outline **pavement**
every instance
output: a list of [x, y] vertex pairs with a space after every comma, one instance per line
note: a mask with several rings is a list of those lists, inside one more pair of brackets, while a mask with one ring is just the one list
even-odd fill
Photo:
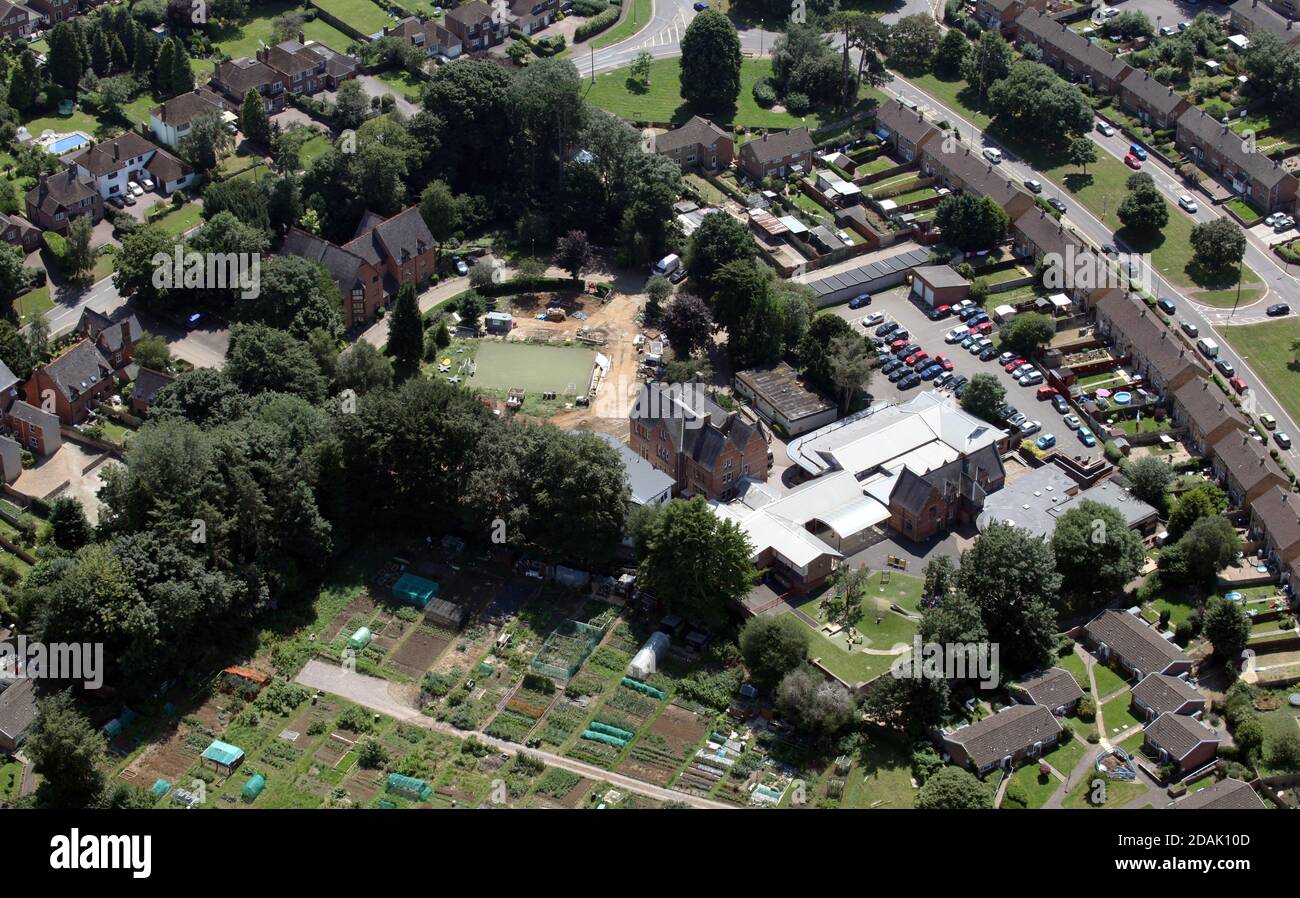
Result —
[[[471, 734], [429, 718], [414, 707], [393, 696], [389, 681], [351, 671], [314, 659], [309, 661], [295, 679], [299, 684], [339, 696], [362, 706], [410, 724], [460, 738]], [[528, 755], [538, 758], [548, 765], [660, 801], [683, 803], [697, 808], [725, 810], [735, 809], [733, 805], [656, 786], [569, 758], [536, 749], [527, 749]], [[523, 750], [522, 746], [489, 736], [479, 731], [473, 731], [472, 735], [480, 742], [498, 751], [513, 755]]]

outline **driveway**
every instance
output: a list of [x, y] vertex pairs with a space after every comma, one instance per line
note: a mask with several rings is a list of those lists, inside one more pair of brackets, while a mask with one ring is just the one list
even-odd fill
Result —
[[80, 501], [91, 524], [97, 523], [99, 502], [96, 494], [103, 484], [101, 476], [107, 464], [117, 464], [102, 453], [87, 448], [65, 438], [61, 448], [31, 469], [25, 469], [13, 485], [19, 492], [35, 497], [48, 498], [54, 494], [70, 496]]
[[369, 75], [360, 75], [356, 80], [360, 83], [366, 94], [371, 97], [381, 97], [387, 95], [393, 98], [395, 108], [406, 116], [412, 116], [419, 112], [419, 107], [394, 91], [376, 77]]

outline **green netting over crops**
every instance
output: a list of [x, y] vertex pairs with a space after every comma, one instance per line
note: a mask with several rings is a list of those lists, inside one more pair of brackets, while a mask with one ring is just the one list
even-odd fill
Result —
[[602, 638], [604, 630], [578, 621], [566, 620], [547, 637], [531, 664], [531, 669], [536, 673], [555, 679], [567, 680], [573, 676]]
[[427, 800], [433, 791], [426, 781], [419, 779], [394, 773], [390, 773], [387, 778], [386, 791], [393, 792], [411, 798], [422, 800]]
[[400, 601], [421, 609], [427, 606], [430, 601], [437, 596], [439, 589], [438, 583], [410, 573], [404, 573], [394, 584], [392, 588], [393, 596]]

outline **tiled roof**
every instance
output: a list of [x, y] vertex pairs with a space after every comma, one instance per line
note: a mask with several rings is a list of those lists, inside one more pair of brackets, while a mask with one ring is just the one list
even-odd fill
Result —
[[133, 131], [128, 131], [117, 137], [94, 145], [76, 154], [68, 159], [89, 171], [92, 176], [97, 178], [112, 174], [124, 168], [129, 160], [147, 155], [158, 150], [156, 145]]
[[1056, 737], [1061, 731], [1060, 725], [1048, 709], [1039, 705], [1014, 705], [993, 715], [945, 735], [944, 740], [962, 746], [975, 767], [981, 769], [998, 762], [1005, 757], [1027, 749], [1036, 743]]
[[1252, 508], [1276, 545], [1284, 549], [1300, 544], [1300, 496], [1293, 492], [1274, 486], [1252, 504]]
[[1291, 45], [1300, 40], [1300, 26], [1266, 5], [1255, 0], [1238, 0], [1231, 7], [1231, 15], [1235, 18], [1240, 18], [1247, 22], [1249, 32], [1266, 31], [1274, 34]]
[[1279, 162], [1260, 152], [1255, 152], [1246, 145], [1244, 137], [1201, 109], [1192, 108], [1180, 115], [1177, 125], [1202, 143], [1212, 147], [1227, 160], [1269, 189], [1288, 179], [1296, 179]]
[[1150, 673], [1131, 689], [1133, 698], [1139, 700], [1148, 708], [1158, 714], [1167, 713], [1178, 713], [1187, 703], [1199, 703], [1203, 706], [1206, 700], [1195, 688], [1181, 678], [1158, 673]]
[[1247, 433], [1235, 431], [1222, 437], [1214, 446], [1214, 452], [1223, 466], [1240, 485], [1242, 490], [1249, 493], [1260, 484], [1271, 480], [1280, 485], [1289, 481], [1272, 457], [1267, 447], [1251, 438]]
[[1145, 733], [1147, 739], [1158, 748], [1164, 749], [1174, 761], [1181, 761], [1194, 751], [1202, 742], [1213, 742], [1217, 744], [1221, 741], [1218, 735], [1195, 718], [1165, 712], [1146, 726]]
[[467, 26], [473, 26], [485, 19], [490, 19], [492, 14], [491, 8], [481, 0], [471, 0], [467, 3], [463, 3], [446, 13], [446, 20], [460, 23]]
[[785, 131], [771, 132], [756, 140], [752, 140], [742, 146], [742, 151], [750, 155], [761, 164], [780, 160], [788, 156], [812, 151], [816, 147], [806, 126]]
[[146, 368], [141, 368], [133, 386], [132, 399], [140, 401], [148, 405], [152, 405], [159, 390], [173, 382], [175, 378], [167, 374]]
[[126, 325], [126, 335], [133, 343], [143, 337], [143, 328], [134, 314], [120, 315], [116, 317], [107, 315], [85, 307], [77, 328], [78, 332], [93, 340], [98, 340], [102, 333], [109, 350], [116, 351], [122, 347], [124, 340], [123, 325]]
[[1147, 71], [1136, 71], [1123, 81], [1122, 90], [1133, 94], [1149, 107], [1166, 115], [1174, 114], [1189, 104], [1189, 100], [1169, 86], [1161, 83]]
[[1170, 384], [1185, 370], [1191, 368], [1196, 374], [1204, 373], [1189, 349], [1185, 347], [1168, 327], [1164, 326], [1143, 301], [1119, 291], [1104, 295], [1096, 305], [1112, 323], [1112, 332], [1122, 334], [1127, 341]]
[[365, 285], [363, 267], [367, 264], [360, 256], [295, 227], [291, 227], [282, 246], [282, 254], [302, 257], [321, 264], [329, 271], [342, 296], [350, 296], [354, 287]]
[[918, 146], [934, 135], [940, 133], [940, 129], [925, 119], [921, 113], [906, 106], [899, 100], [883, 103], [876, 111], [876, 129], [883, 128]]
[[694, 116], [680, 127], [655, 137], [655, 151], [661, 153], [671, 151], [698, 144], [708, 146], [719, 140], [730, 140], [730, 134], [706, 118], [699, 116]]
[[1202, 432], [1209, 434], [1225, 420], [1231, 421], [1236, 428], [1243, 430], [1248, 429], [1248, 424], [1241, 413], [1221, 390], [1208, 378], [1198, 377], [1189, 381], [1174, 392], [1174, 398], [1188, 416]]
[[195, 118], [204, 113], [220, 113], [225, 111], [225, 106], [218, 94], [204, 87], [196, 87], [195, 89], [172, 98], [151, 110], [151, 115], [168, 124], [180, 126], [190, 123]]
[[17, 680], [0, 694], [0, 732], [12, 740], [17, 741], [35, 721], [38, 716], [34, 684], [34, 680], [25, 677]]
[[70, 401], [112, 375], [112, 370], [108, 362], [92, 342], [83, 339], [47, 364], [43, 370], [63, 396]]
[[216, 71], [216, 79], [231, 93], [241, 98], [249, 89], [271, 84], [281, 79], [280, 74], [264, 63], [250, 57], [241, 57], [221, 64]]
[[381, 265], [385, 259], [390, 257], [400, 264], [406, 260], [403, 255], [413, 257], [436, 246], [436, 242], [424, 221], [417, 207], [410, 207], [387, 219], [381, 219], [368, 213], [365, 220], [366, 231], [345, 245], [343, 249], [368, 260], [374, 265]]
[[1145, 673], [1163, 672], [1175, 663], [1191, 661], [1173, 642], [1163, 638], [1159, 633], [1136, 616], [1126, 611], [1106, 610], [1086, 625], [1086, 632], [1092, 640], [1106, 644], [1132, 666]]
[[1046, 670], [1030, 674], [1015, 683], [1030, 699], [1036, 705], [1040, 705], [1052, 709], [1070, 704], [1083, 697], [1084, 693], [1072, 674], [1058, 667], [1053, 667]]
[[1169, 805], [1173, 809], [1241, 810], [1254, 809], [1267, 809], [1267, 806], [1250, 785], [1238, 779], [1227, 778]]
[[1134, 70], [1117, 56], [1098, 45], [1092, 43], [1084, 36], [1070, 29], [1067, 25], [1037, 11], [1029, 8], [1017, 18], [1021, 37], [1032, 38], [1032, 42], [1048, 46], [1077, 62], [1092, 72], [1113, 81], [1121, 81]]
[[43, 177], [36, 187], [29, 191], [26, 198], [27, 202], [52, 217], [58, 210], [70, 208], [87, 199], [92, 199], [99, 194], [89, 182], [78, 177], [74, 166], [68, 169]]

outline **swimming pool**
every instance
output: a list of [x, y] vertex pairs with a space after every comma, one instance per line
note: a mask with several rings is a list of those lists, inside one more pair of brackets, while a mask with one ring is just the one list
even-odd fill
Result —
[[57, 156], [61, 156], [75, 151], [91, 144], [91, 138], [82, 132], [72, 132], [67, 134], [55, 136], [47, 140], [45, 144], [47, 151]]
[[1117, 404], [1126, 405], [1130, 403], [1132, 399], [1132, 397], [1130, 393], [1126, 391], [1118, 391], [1113, 396], [1114, 400]]

